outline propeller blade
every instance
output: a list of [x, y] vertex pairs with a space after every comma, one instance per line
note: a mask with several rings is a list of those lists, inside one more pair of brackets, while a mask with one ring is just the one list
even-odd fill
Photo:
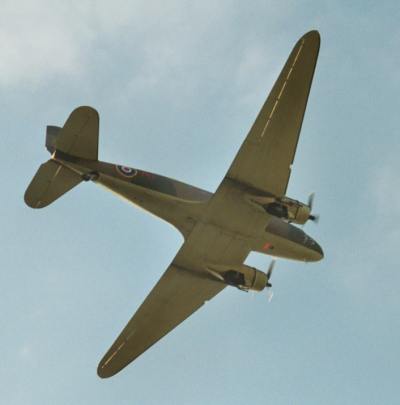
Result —
[[312, 209], [313, 209], [315, 193], [313, 193], [315, 192], [311, 193], [308, 199], [308, 203], [307, 204], [310, 210], [310, 214], [308, 218], [310, 220], [317, 224], [319, 221], [319, 215], [317, 214], [312, 214]]
[[271, 277], [275, 264], [276, 260], [272, 260], [269, 266], [267, 273], [266, 273], [268, 280], [269, 281]]
[[219, 273], [218, 272], [213, 270], [209, 268], [206, 268], [207, 272], [213, 276], [217, 279], [221, 281], [224, 281], [224, 277]]
[[271, 302], [274, 294], [272, 290], [270, 289], [268, 289], [268, 302]]
[[276, 260], [272, 260], [269, 266], [266, 274], [267, 276], [267, 282], [266, 287], [268, 298], [268, 302], [272, 302], [271, 301], [273, 297], [272, 284], [270, 283], [270, 279], [272, 275], [273, 270], [275, 265]]
[[308, 204], [307, 204], [310, 209], [310, 211], [312, 211], [313, 205], [315, 194], [314, 192], [310, 194], [308, 200]]

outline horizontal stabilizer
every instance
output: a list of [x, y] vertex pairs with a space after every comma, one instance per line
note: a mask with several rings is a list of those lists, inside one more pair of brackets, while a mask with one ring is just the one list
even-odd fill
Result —
[[33, 208], [42, 208], [48, 205], [64, 194], [82, 181], [82, 179], [80, 175], [52, 160], [49, 161], [41, 165], [38, 170], [27, 189], [24, 198], [27, 205]]

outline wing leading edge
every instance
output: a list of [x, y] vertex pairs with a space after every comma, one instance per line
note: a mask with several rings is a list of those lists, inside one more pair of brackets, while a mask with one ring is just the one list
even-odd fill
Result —
[[182, 322], [205, 303], [225, 288], [225, 284], [208, 278], [204, 275], [171, 265], [164, 274], [132, 318], [100, 362], [97, 371], [99, 376], [103, 378], [111, 377], [129, 364], [145, 351]]
[[231, 166], [226, 177], [243, 184], [278, 197], [285, 195], [305, 111], [318, 55], [320, 43], [320, 37], [318, 31], [310, 31], [297, 42], [270, 93]]

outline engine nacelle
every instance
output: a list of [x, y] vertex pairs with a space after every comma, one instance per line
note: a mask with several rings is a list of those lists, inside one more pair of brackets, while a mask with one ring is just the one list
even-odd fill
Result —
[[246, 265], [242, 265], [239, 269], [232, 269], [224, 271], [220, 273], [219, 272], [226, 284], [234, 286], [242, 290], [247, 291], [251, 290], [256, 291], [261, 291], [267, 286], [268, 282], [268, 276], [263, 272], [252, 267]]
[[272, 202], [267, 204], [263, 204], [263, 208], [269, 213], [277, 217], [282, 218], [294, 223], [299, 224], [305, 224], [310, 217], [311, 213], [311, 210], [309, 206], [300, 202], [296, 200], [291, 199], [287, 197], [282, 197]]

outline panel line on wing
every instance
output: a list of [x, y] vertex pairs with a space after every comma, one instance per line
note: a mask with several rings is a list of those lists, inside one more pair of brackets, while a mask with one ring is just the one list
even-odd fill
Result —
[[126, 341], [123, 341], [117, 348], [108, 358], [104, 363], [102, 367], [103, 368], [113, 359], [122, 348], [125, 345]]
[[272, 109], [267, 121], [264, 127], [260, 137], [263, 138], [268, 127], [270, 123], [276, 108], [285, 88], [288, 81], [296, 63], [301, 52], [305, 41], [303, 39], [294, 60], [292, 65], [287, 75], [280, 91]]
[[121, 343], [116, 349], [107, 359], [102, 367], [103, 368], [112, 360], [125, 345], [132, 337], [136, 332], [136, 329], [133, 329], [126, 337], [124, 341], [121, 342]]

